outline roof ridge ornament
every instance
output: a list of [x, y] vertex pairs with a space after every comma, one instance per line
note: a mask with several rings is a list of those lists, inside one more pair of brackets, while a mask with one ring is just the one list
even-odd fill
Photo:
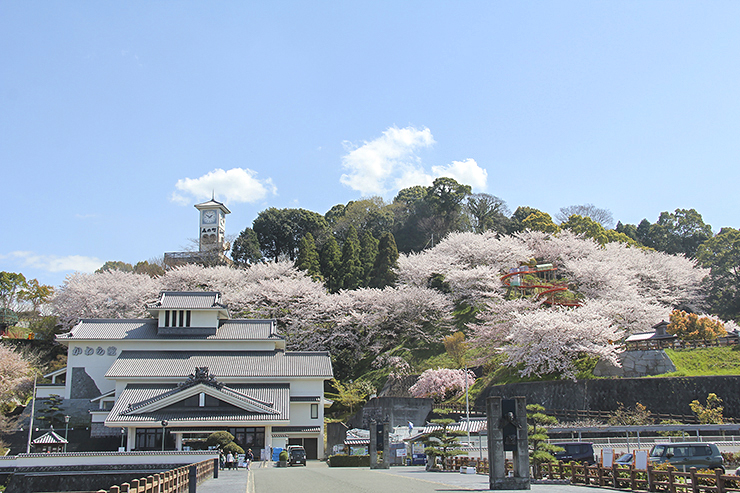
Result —
[[205, 384], [220, 390], [224, 387], [224, 384], [216, 380], [215, 376], [209, 373], [209, 367], [196, 367], [195, 372], [190, 374], [185, 382], [180, 383], [178, 386], [183, 388], [193, 386], [199, 384]]

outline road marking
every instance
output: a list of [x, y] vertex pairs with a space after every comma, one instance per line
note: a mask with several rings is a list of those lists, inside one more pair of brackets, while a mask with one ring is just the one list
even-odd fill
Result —
[[248, 470], [247, 473], [248, 474], [247, 483], [246, 493], [255, 493], [254, 484], [254, 480], [253, 475], [251, 470]]

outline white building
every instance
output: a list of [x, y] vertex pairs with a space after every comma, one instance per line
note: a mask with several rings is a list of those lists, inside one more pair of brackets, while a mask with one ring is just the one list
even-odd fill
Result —
[[161, 292], [159, 300], [146, 306], [152, 318], [129, 320], [94, 319], [81, 320], [69, 333], [57, 337], [58, 342], [68, 345], [68, 364], [66, 370], [65, 399], [88, 399], [98, 405], [92, 412], [91, 436], [125, 434], [126, 450], [161, 450], [164, 433], [166, 450], [182, 450], [191, 440], [208, 436], [211, 432], [225, 430], [234, 435], [238, 444], [257, 453], [265, 447], [284, 447], [289, 444], [303, 444], [310, 459], [323, 457], [324, 407], [328, 404], [323, 395], [324, 381], [332, 377], [330, 357], [326, 352], [286, 352], [284, 338], [277, 334], [274, 320], [232, 319], [218, 292]]

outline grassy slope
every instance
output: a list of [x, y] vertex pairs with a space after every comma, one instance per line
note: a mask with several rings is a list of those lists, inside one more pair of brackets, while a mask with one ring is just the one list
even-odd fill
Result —
[[678, 376], [699, 376], [722, 375], [740, 375], [740, 349], [737, 345], [727, 347], [719, 347], [703, 348], [687, 350], [676, 350], [666, 349], [665, 351], [676, 367], [678, 371], [671, 373], [660, 375], [673, 377]]

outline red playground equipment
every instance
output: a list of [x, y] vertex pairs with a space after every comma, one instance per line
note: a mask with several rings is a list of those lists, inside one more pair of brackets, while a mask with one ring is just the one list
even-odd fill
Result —
[[581, 302], [571, 297], [562, 296], [569, 291], [566, 282], [557, 283], [557, 282], [545, 284], [546, 279], [544, 279], [540, 276], [550, 276], [552, 272], [558, 269], [550, 263], [546, 263], [532, 266], [526, 264], [519, 267], [510, 269], [509, 273], [502, 276], [500, 281], [509, 289], [517, 289], [526, 294], [529, 289], [540, 300], [550, 305], [554, 305], [576, 307], [581, 306]]

